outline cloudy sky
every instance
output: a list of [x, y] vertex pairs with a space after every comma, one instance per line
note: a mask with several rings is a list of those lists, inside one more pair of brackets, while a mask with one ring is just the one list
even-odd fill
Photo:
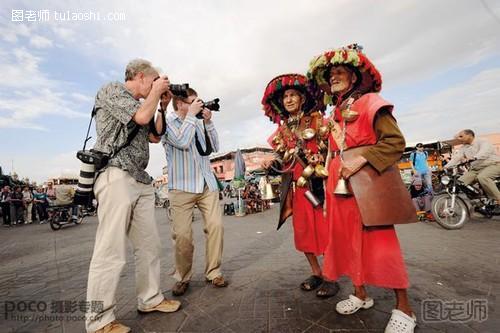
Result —
[[[14, 169], [20, 176], [39, 181], [70, 171], [76, 172], [80, 166], [74, 155], [81, 148], [96, 91], [108, 81], [123, 80], [124, 67], [130, 59], [138, 57], [149, 59], [166, 73], [173, 83], [189, 82], [204, 99], [221, 98], [222, 110], [214, 116], [224, 151], [263, 143], [274, 127], [261, 113], [260, 100], [267, 82], [275, 76], [287, 72], [305, 72], [310, 58], [326, 50], [354, 42], [359, 43], [381, 72], [384, 81], [382, 95], [396, 105], [395, 114], [408, 142], [449, 138], [461, 128], [468, 127], [480, 133], [500, 132], [500, 2], [495, 0], [389, 1], [318, 0], [184, 1], [7, 1], [0, 5], [0, 164], [7, 174]], [[158, 176], [165, 161], [162, 147], [151, 144], [151, 158], [148, 170], [152, 176]], [[63, 20], [69, 13], [90, 15], [93, 20]]]

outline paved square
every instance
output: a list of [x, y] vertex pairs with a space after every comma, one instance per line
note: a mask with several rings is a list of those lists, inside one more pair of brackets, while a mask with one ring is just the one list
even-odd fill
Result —
[[[136, 310], [134, 264], [131, 246], [128, 253], [128, 262], [123, 272], [117, 296], [117, 318], [137, 332], [382, 332], [395, 302], [392, 291], [369, 287], [368, 291], [375, 300], [374, 308], [349, 316], [340, 316], [334, 311], [335, 304], [352, 292], [352, 287], [347, 279], [341, 279], [341, 292], [336, 297], [326, 300], [318, 299], [313, 292], [300, 291], [299, 284], [310, 274], [305, 257], [294, 249], [292, 229], [290, 221], [277, 233], [276, 228], [277, 205], [269, 211], [243, 217], [224, 217], [225, 239], [223, 270], [231, 285], [224, 289], [216, 289], [204, 282], [204, 237], [199, 212], [195, 216], [194, 228], [195, 238], [195, 274], [189, 290], [182, 298], [182, 310], [173, 314], [138, 314]], [[412, 286], [409, 291], [412, 304], [417, 313], [419, 323], [416, 332], [500, 332], [500, 317], [496, 304], [500, 289], [500, 220], [477, 219], [458, 231], [447, 231], [434, 224], [420, 223], [398, 227], [398, 233], [405, 257]], [[0, 307], [1, 313], [0, 332], [84, 332], [83, 314], [78, 307], [85, 299], [88, 268], [92, 252], [97, 221], [95, 217], [89, 217], [82, 225], [66, 227], [54, 233], [48, 225], [28, 225], [0, 230]], [[488, 302], [488, 321], [424, 323], [422, 319], [422, 300], [432, 299], [448, 302], [455, 300], [463, 303], [476, 299]], [[162, 287], [167, 298], [171, 298], [170, 288], [174, 282], [169, 275], [172, 271], [173, 258], [169, 224], [163, 209], [157, 209], [157, 220], [162, 240]], [[32, 306], [47, 307], [45, 311], [24, 309], [33, 300]]]

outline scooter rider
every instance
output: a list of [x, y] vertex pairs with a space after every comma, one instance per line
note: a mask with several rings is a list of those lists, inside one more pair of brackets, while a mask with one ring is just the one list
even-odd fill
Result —
[[458, 179], [468, 186], [477, 180], [480, 184], [486, 194], [492, 201], [495, 206], [494, 213], [495, 215], [500, 213], [500, 192], [497, 187], [494, 180], [500, 176], [500, 157], [496, 152], [494, 146], [489, 142], [485, 140], [475, 138], [475, 133], [469, 129], [464, 129], [458, 133], [455, 137], [462, 145], [454, 155], [450, 161], [446, 164], [445, 169], [452, 168], [465, 161], [470, 161], [470, 169]]

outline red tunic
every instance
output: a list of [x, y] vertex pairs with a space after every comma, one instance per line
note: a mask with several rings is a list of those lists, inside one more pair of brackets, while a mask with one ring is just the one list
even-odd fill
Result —
[[[397, 236], [394, 227], [377, 228], [377, 227], [367, 228], [363, 226], [361, 217], [355, 197], [343, 197], [333, 194], [337, 184], [339, 176], [340, 159], [337, 155], [330, 163], [326, 190], [327, 218], [330, 222], [330, 232], [329, 243], [325, 253], [323, 273], [330, 280], [336, 280], [344, 274], [350, 277], [354, 285], [359, 286], [366, 284], [395, 289], [406, 289], [408, 285], [408, 279]], [[378, 141], [373, 127], [376, 114], [383, 107], [393, 107], [376, 94], [370, 93], [362, 96], [352, 106], [352, 110], [359, 112], [359, 118], [352, 122], [347, 124], [346, 144], [349, 148], [366, 145], [373, 145]], [[330, 144], [333, 150], [338, 150], [337, 145], [331, 137]]]
[[[329, 234], [328, 220], [324, 219], [322, 206], [314, 208], [310, 201], [305, 197], [306, 187], [302, 188], [295, 185], [295, 193], [292, 193], [293, 197], [292, 210], [293, 210], [292, 221], [293, 225], [295, 246], [297, 250], [306, 253], [312, 253], [316, 255], [320, 255], [324, 254], [328, 242]], [[301, 175], [303, 171], [303, 167], [297, 162], [293, 169], [293, 181], [295, 182]], [[311, 150], [314, 154], [319, 151], [315, 140], [310, 140], [306, 142], [306, 148]], [[284, 124], [277, 129], [277, 131], [269, 138], [268, 142], [272, 145], [272, 140], [276, 134], [284, 129]], [[296, 143], [292, 140], [287, 143], [288, 148], [294, 148]], [[313, 124], [311, 127], [316, 128]]]

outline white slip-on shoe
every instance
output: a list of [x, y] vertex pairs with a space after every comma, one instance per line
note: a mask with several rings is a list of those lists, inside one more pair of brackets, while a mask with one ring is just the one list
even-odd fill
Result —
[[357, 297], [353, 295], [349, 295], [349, 299], [344, 300], [337, 303], [336, 307], [336, 311], [340, 314], [347, 315], [353, 314], [361, 309], [367, 309], [371, 308], [374, 304], [374, 300], [368, 297], [364, 300], [362, 300]]
[[411, 317], [405, 313], [399, 310], [393, 309], [391, 317], [385, 329], [384, 333], [413, 333], [416, 326], [416, 317], [413, 313]]

